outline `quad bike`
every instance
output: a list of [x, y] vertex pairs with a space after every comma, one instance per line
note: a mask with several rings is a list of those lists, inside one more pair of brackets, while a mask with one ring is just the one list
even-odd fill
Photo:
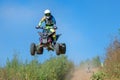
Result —
[[43, 54], [44, 48], [45, 48], [49, 51], [56, 51], [57, 56], [58, 55], [67, 53], [66, 52], [66, 44], [64, 43], [58, 43], [57, 41], [61, 34], [57, 34], [56, 37], [56, 44], [53, 43], [53, 37], [52, 36], [56, 33], [52, 33], [50, 32], [46, 29], [42, 27], [39, 29], [43, 29], [43, 32], [38, 32], [39, 36], [40, 34], [40, 40], [39, 38], [40, 42], [37, 46], [35, 43], [32, 43], [30, 47], [30, 51], [31, 55], [35, 56], [33, 55], [38, 54]]

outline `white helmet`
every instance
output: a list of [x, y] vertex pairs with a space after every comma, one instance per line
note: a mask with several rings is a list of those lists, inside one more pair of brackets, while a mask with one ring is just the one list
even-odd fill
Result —
[[52, 12], [48, 9], [47, 8], [44, 12], [44, 14], [48, 14]]
[[48, 9], [47, 8], [44, 12], [44, 13], [47, 19], [48, 18], [49, 19], [51, 15], [51, 11]]

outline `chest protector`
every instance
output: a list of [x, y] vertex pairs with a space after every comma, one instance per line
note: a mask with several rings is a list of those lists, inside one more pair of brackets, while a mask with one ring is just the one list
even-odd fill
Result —
[[45, 20], [45, 24], [48, 26], [53, 26], [54, 24], [53, 17], [51, 16], [50, 18], [46, 18]]

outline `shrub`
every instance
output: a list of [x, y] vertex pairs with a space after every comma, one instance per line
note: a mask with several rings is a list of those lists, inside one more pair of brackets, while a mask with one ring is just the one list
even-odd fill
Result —
[[73, 67], [73, 63], [66, 58], [68, 57], [64, 56], [50, 57], [51, 58], [47, 60], [43, 63], [42, 64], [35, 58], [31, 61], [29, 63], [25, 62], [27, 63], [20, 62], [20, 61], [17, 56], [14, 56], [12, 60], [10, 62], [9, 58], [6, 63], [6, 66], [4, 68], [0, 68], [0, 80], [65, 80], [65, 76], [69, 73], [71, 68]]
[[96, 72], [98, 73], [94, 73], [91, 78], [91, 80], [104, 80], [105, 76], [105, 73], [103, 72]]
[[106, 57], [104, 64], [104, 73], [105, 71], [107, 75], [109, 80], [111, 79], [112, 80], [120, 80], [120, 41], [117, 39], [115, 39], [111, 45], [107, 48]]

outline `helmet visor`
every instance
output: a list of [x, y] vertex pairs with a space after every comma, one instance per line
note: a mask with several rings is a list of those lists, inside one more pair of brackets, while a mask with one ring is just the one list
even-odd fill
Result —
[[46, 14], [44, 15], [46, 16], [50, 16], [52, 14], [48, 13]]

